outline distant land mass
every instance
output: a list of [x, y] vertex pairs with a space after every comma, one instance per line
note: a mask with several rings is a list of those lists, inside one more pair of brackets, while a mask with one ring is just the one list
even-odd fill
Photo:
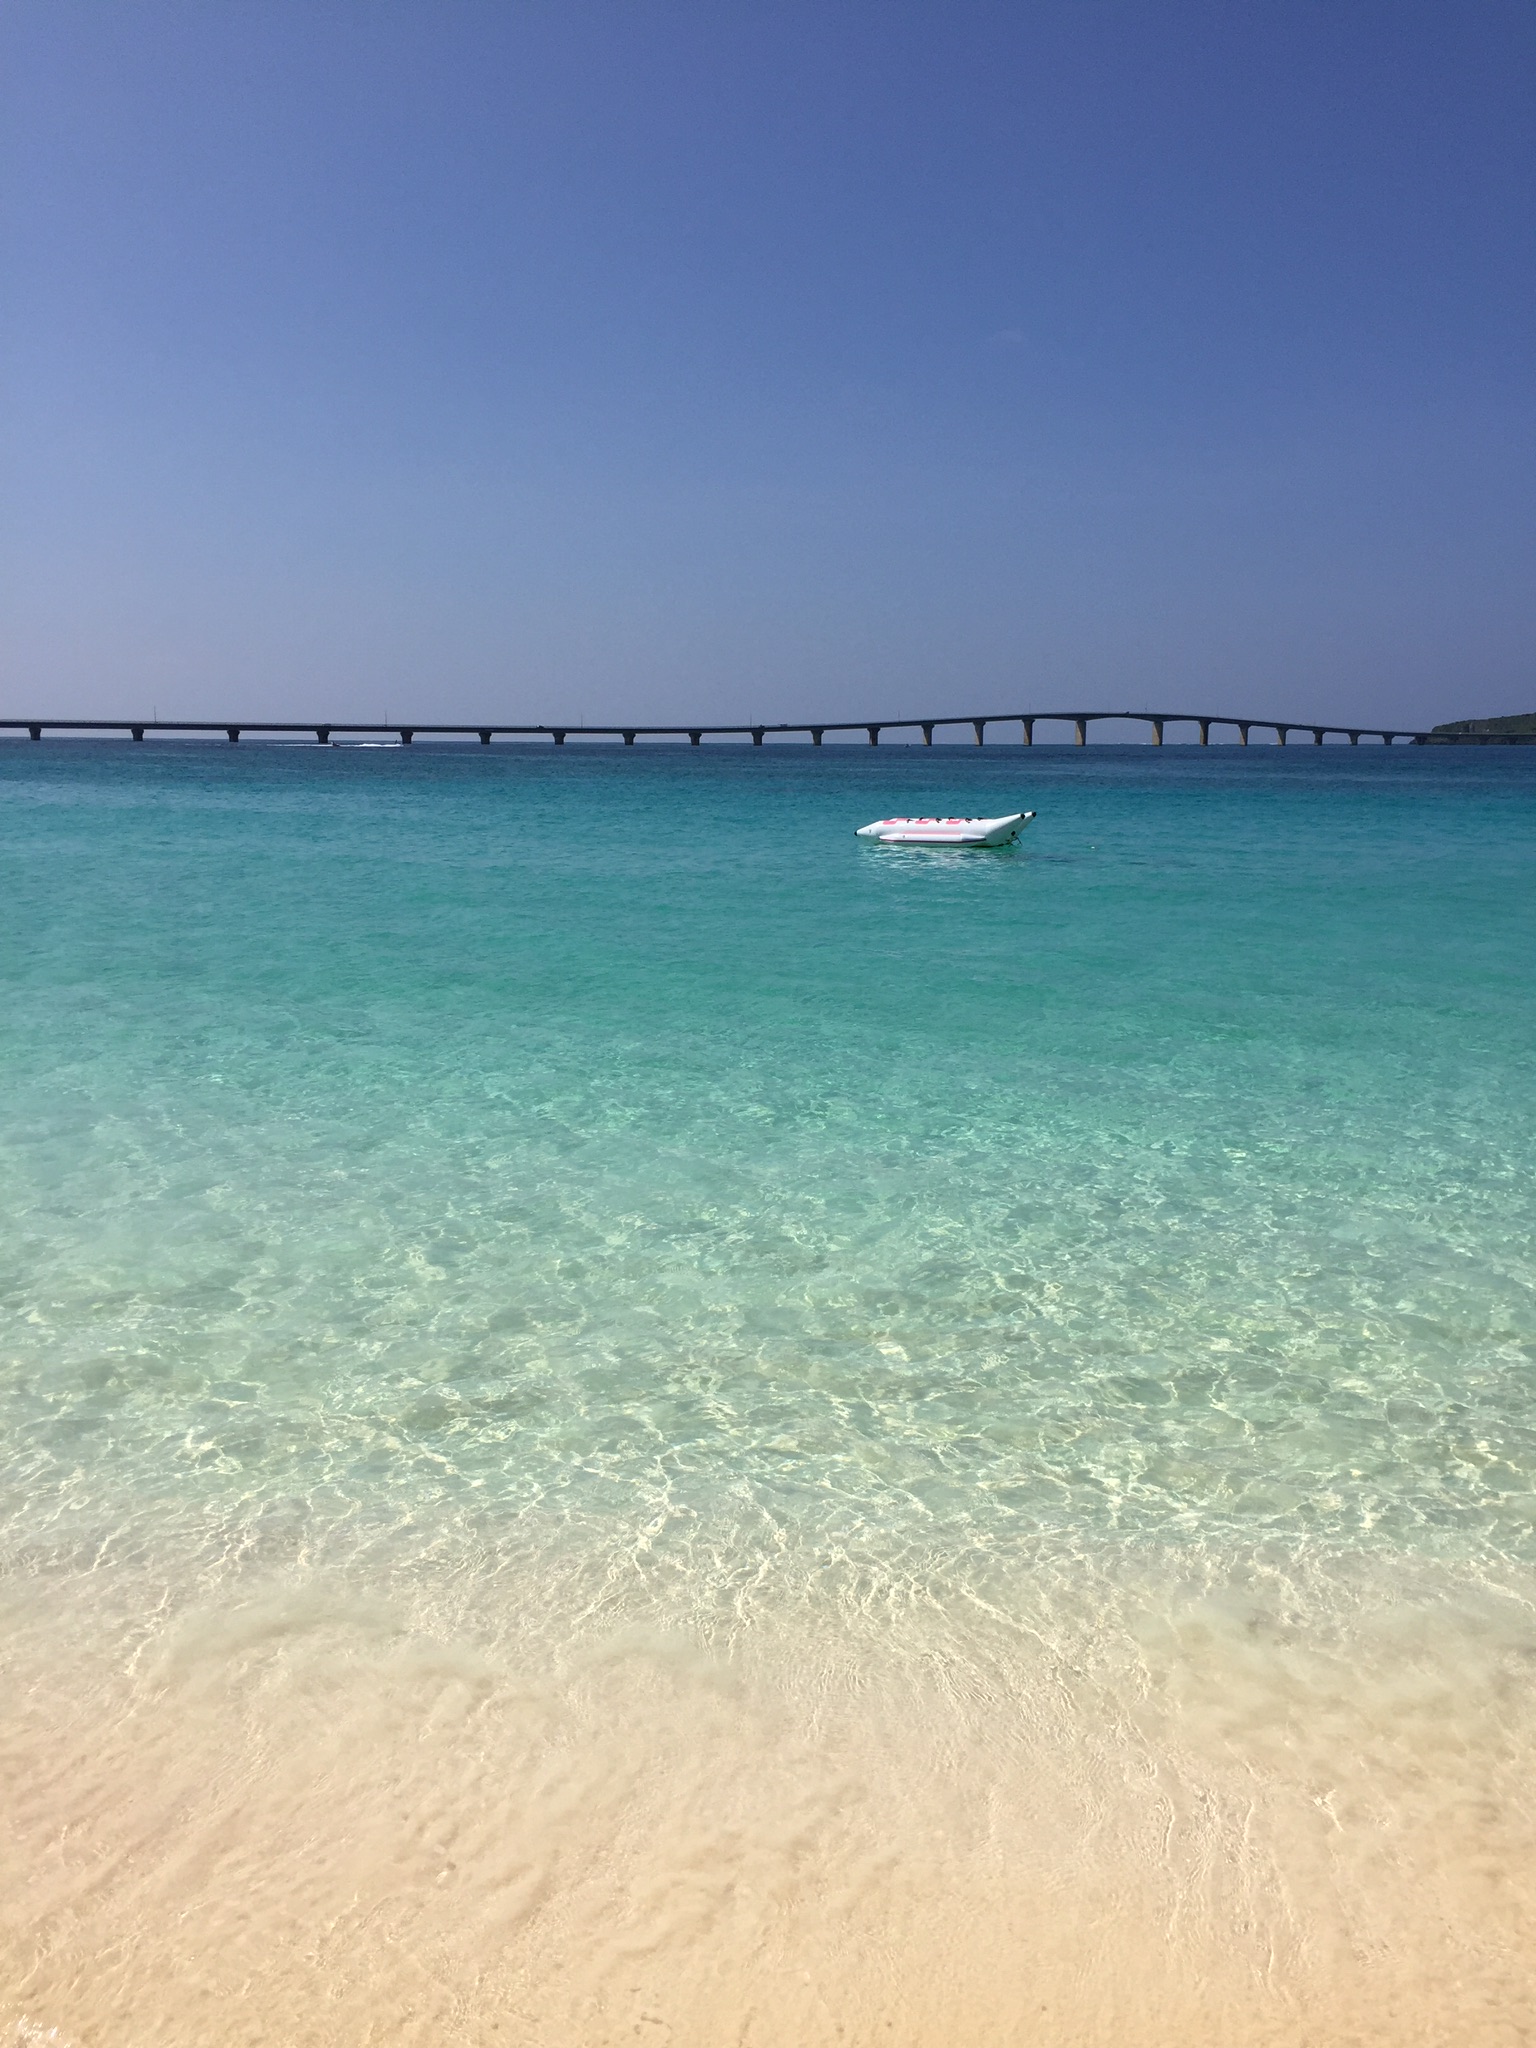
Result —
[[1504, 744], [1536, 743], [1536, 712], [1499, 717], [1463, 720], [1440, 724], [1433, 728], [1428, 739], [1429, 744]]

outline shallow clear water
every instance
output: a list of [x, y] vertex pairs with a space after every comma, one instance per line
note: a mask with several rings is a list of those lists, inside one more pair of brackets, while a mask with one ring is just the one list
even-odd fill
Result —
[[[816, 1570], [853, 1550], [873, 1576], [974, 1570], [975, 1550], [1040, 1532], [1530, 1552], [1535, 1539], [1536, 759], [1523, 753], [918, 754], [157, 751], [13, 748], [5, 752], [6, 983], [0, 1241], [7, 1329], [3, 1420], [16, 1540], [190, 1520], [244, 1537], [268, 1514], [395, 1526], [471, 1522], [488, 1541], [531, 1510], [584, 1541], [646, 1540], [656, 1562], [736, 1578]], [[909, 804], [994, 810], [1023, 801], [1041, 814], [1019, 851], [979, 856], [871, 849], [850, 836], [865, 813]]]
[[[0, 1558], [17, 1583], [73, 1586], [119, 1568], [162, 1607], [322, 1575], [429, 1601], [480, 1640], [521, 1632], [558, 1650], [628, 1625], [664, 1626], [726, 1658], [821, 1631], [846, 1659], [995, 1670], [994, 1636], [1080, 1648], [1122, 1597], [1130, 1641], [1185, 1627], [1153, 1582], [1220, 1600], [1272, 1583], [1271, 1620], [1323, 1640], [1359, 1587], [1434, 1583], [1453, 1610], [1493, 1586], [1523, 1613], [1536, 1547], [1536, 750], [1301, 749], [337, 750], [16, 744], [0, 750], [4, 1106], [0, 1113]], [[872, 848], [851, 836], [872, 815], [1036, 808], [1018, 849], [976, 854]]]

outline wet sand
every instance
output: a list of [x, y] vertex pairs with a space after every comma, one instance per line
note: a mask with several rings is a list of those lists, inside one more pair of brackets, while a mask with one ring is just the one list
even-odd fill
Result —
[[989, 1655], [960, 1654], [942, 1625], [925, 1647], [910, 1620], [885, 1649], [807, 1624], [720, 1651], [638, 1624], [551, 1651], [546, 1622], [435, 1634], [423, 1616], [339, 1583], [291, 1580], [131, 1613], [128, 1581], [13, 1586], [6, 1613], [0, 2009], [21, 2040], [119, 2048], [142, 2044], [605, 2043], [1176, 2044], [1513, 2044], [1527, 2038], [1536, 1980], [1536, 1721], [1527, 1692], [1536, 1634], [1518, 1588], [1457, 1600], [1422, 1575], [1401, 1604], [1360, 1608], [1330, 1640], [1278, 1623], [1251, 1594], [1193, 1599], [1161, 1615], [1131, 1602], [1078, 1644], [1000, 1636]]

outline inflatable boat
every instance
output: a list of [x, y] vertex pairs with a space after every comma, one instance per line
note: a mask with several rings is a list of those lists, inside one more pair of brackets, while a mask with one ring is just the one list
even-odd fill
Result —
[[857, 836], [892, 845], [977, 846], [994, 847], [1012, 843], [1021, 828], [1034, 818], [1035, 812], [1030, 811], [993, 818], [887, 818], [857, 828]]

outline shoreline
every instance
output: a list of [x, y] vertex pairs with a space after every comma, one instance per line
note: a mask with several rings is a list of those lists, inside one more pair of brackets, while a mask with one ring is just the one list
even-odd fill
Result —
[[[578, 2044], [627, 2040], [967, 2043], [1261, 2044], [1499, 2042], [1536, 1985], [1530, 1936], [1536, 1927], [1536, 1714], [1511, 1687], [1536, 1648], [1523, 1581], [1475, 1600], [1473, 1579], [1431, 1591], [1379, 1566], [1336, 1639], [1215, 1588], [1178, 1611], [1079, 1617], [1078, 1640], [1015, 1628], [1011, 1669], [966, 1662], [911, 1630], [855, 1657], [802, 1616], [721, 1656], [636, 1609], [631, 1626], [558, 1645], [532, 1586], [494, 1589], [495, 1614], [446, 1582], [421, 1611], [315, 1575], [241, 1579], [149, 1622], [136, 1574], [11, 1587], [7, 1634], [2, 2014], [80, 2048], [226, 2040], [349, 2048], [367, 2041]], [[431, 1631], [430, 1608], [459, 1613], [460, 1633]]]

